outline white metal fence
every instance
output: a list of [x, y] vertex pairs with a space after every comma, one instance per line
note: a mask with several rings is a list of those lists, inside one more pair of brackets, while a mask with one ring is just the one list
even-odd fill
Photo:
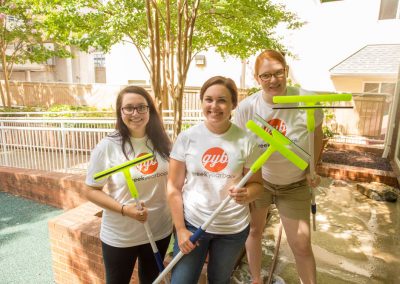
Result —
[[[98, 118], [90, 119], [84, 118], [80, 119], [76, 118], [22, 118], [6, 118], [4, 117], [0, 119], [0, 166], [36, 169], [49, 171], [74, 172], [84, 172], [90, 157], [90, 152], [101, 139], [114, 130], [115, 124], [115, 118]], [[183, 126], [190, 126], [198, 123], [203, 118], [197, 117], [186, 117], [183, 121]], [[173, 122], [172, 117], [165, 117], [164, 122], [167, 132], [172, 134]]]
[[[0, 166], [4, 166], [35, 169], [50, 171], [81, 172], [85, 170], [91, 151], [100, 140], [114, 129], [115, 119], [112, 112], [68, 112], [60, 113], [48, 112], [18, 112], [8, 113], [0, 112]], [[340, 134], [336, 134], [333, 140], [340, 143], [371, 144], [383, 145], [385, 139], [387, 122], [383, 120], [391, 111], [390, 105], [378, 108], [386, 111], [372, 111], [377, 104], [376, 100], [370, 103], [363, 95], [359, 103], [355, 97], [355, 111], [346, 110], [341, 113], [337, 113], [333, 122], [334, 127]], [[203, 119], [201, 110], [184, 110], [182, 124], [184, 129], [196, 124]], [[166, 131], [171, 135], [173, 128], [173, 123], [172, 111], [164, 111], [163, 116]], [[367, 127], [363, 127], [364, 135], [355, 135], [347, 129], [353, 130], [360, 129], [361, 120]], [[77, 117], [82, 114], [86, 115], [107, 115], [110, 117]], [[50, 117], [59, 116], [68, 114], [73, 117]], [[380, 98], [380, 104], [389, 103]], [[380, 118], [379, 123], [375, 122], [376, 117]]]

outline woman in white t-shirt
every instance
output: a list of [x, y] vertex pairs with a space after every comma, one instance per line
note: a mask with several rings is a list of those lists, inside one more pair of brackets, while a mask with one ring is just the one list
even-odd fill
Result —
[[[244, 188], [234, 189], [234, 185], [238, 183], [249, 169], [251, 165], [259, 156], [260, 152], [254, 140], [243, 130], [230, 122], [231, 112], [237, 105], [237, 89], [233, 80], [219, 76], [211, 78], [204, 83], [200, 92], [200, 96], [205, 121], [183, 132], [178, 136], [171, 152], [168, 182], [168, 199], [176, 231], [175, 238], [174, 255], [181, 251], [186, 255], [176, 265], [172, 272], [172, 284], [181, 284], [197, 283], [204, 263], [208, 253], [207, 277], [209, 283], [228, 283], [236, 262], [244, 248], [245, 241], [248, 235], [250, 218], [248, 203], [256, 199], [262, 191], [262, 182], [260, 170], [249, 179]], [[229, 194], [232, 199], [210, 225], [196, 244], [191, 243], [189, 239], [195, 230], [208, 220], [212, 213]]]
[[[151, 283], [155, 280], [159, 273], [152, 249], [145, 231], [143, 223], [147, 220], [160, 254], [163, 259], [169, 244], [172, 228], [172, 222], [169, 208], [166, 203], [166, 191], [169, 155], [171, 143], [151, 97], [144, 88], [133, 86], [128, 86], [119, 92], [116, 102], [116, 131], [100, 141], [92, 152], [86, 178], [87, 190], [87, 198], [94, 203], [104, 208], [101, 227], [100, 236], [105, 267], [107, 284], [118, 284], [129, 283], [137, 258], [139, 267], [138, 271], [140, 283]], [[135, 203], [130, 194], [123, 172], [116, 173], [106, 179], [98, 181], [93, 180], [94, 174], [118, 165], [148, 153], [153, 153], [155, 159], [130, 168], [130, 172], [137, 189], [143, 208], [138, 210]], [[107, 184], [107, 193], [101, 189]]]
[[[313, 179], [303, 171], [299, 169], [276, 151], [270, 157], [261, 169], [264, 182], [264, 194], [251, 205], [251, 227], [249, 237], [246, 243], [246, 249], [250, 270], [254, 283], [263, 283], [261, 277], [261, 259], [262, 255], [261, 242], [268, 208], [272, 202], [276, 203], [289, 245], [294, 255], [298, 272], [302, 283], [312, 284], [316, 282], [316, 265], [311, 245], [310, 232], [310, 208], [311, 194], [310, 187], [316, 187], [320, 181], [318, 175]], [[288, 69], [284, 56], [279, 52], [272, 50], [266, 50], [256, 57], [255, 68], [255, 78], [260, 85], [262, 90], [241, 101], [235, 113], [234, 121], [239, 127], [244, 128], [247, 121], [254, 118], [257, 114], [301, 147], [308, 151], [308, 136], [305, 110], [284, 109], [274, 110], [273, 97], [286, 95], [290, 96], [307, 94], [303, 89], [287, 86], [286, 78]], [[321, 111], [315, 111], [315, 153], [320, 153], [322, 142], [322, 124], [323, 116]], [[265, 149], [269, 146], [262, 139], [258, 139], [259, 147]]]

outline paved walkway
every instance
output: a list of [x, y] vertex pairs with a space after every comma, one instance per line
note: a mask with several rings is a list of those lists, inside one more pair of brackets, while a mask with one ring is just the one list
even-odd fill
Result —
[[61, 214], [63, 210], [44, 205], [22, 198], [13, 196], [0, 191], [0, 283], [28, 283], [39, 283], [41, 284], [54, 283], [52, 274], [50, 245], [48, 235], [47, 221], [54, 216]]
[[[345, 183], [340, 181], [335, 185], [331, 179], [323, 178], [322, 186], [318, 189], [317, 204], [318, 209], [317, 216], [317, 231], [312, 233], [312, 245], [317, 264], [317, 282], [324, 284], [396, 284], [400, 282], [400, 199], [395, 203], [373, 201], [356, 191], [356, 183]], [[275, 272], [288, 284], [298, 284], [299, 282], [293, 256], [283, 233], [277, 266]], [[268, 275], [275, 244], [274, 239], [278, 235], [279, 219], [276, 211], [264, 231], [263, 250], [263, 274]], [[249, 283], [250, 277], [246, 258], [243, 258], [239, 267], [232, 278], [232, 283]]]

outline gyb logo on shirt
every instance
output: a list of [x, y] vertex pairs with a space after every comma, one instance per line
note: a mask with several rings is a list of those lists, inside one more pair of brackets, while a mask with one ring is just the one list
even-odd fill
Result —
[[[286, 130], [287, 132], [286, 124], [281, 120], [276, 118], [268, 121], [268, 125], [269, 124], [280, 132], [284, 135], [286, 136]], [[271, 132], [268, 128], [264, 127], [264, 130], [271, 134]]]
[[[150, 160], [148, 160], [136, 166], [136, 167], [142, 174], [146, 174], [146, 175], [154, 173], [157, 169], [158, 165], [158, 162], [155, 157], [154, 159]], [[141, 153], [136, 157], [140, 157], [147, 154], [149, 153]]]
[[214, 172], [218, 172], [222, 170], [227, 166], [228, 162], [228, 156], [225, 151], [221, 148], [217, 147], [214, 147], [209, 149], [203, 154], [202, 159], [202, 163], [205, 168], [209, 171]]

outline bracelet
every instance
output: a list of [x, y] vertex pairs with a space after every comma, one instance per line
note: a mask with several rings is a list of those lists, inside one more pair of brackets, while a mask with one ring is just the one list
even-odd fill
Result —
[[124, 213], [124, 207], [127, 205], [123, 204], [121, 208], [121, 215], [124, 216], [125, 216]]

